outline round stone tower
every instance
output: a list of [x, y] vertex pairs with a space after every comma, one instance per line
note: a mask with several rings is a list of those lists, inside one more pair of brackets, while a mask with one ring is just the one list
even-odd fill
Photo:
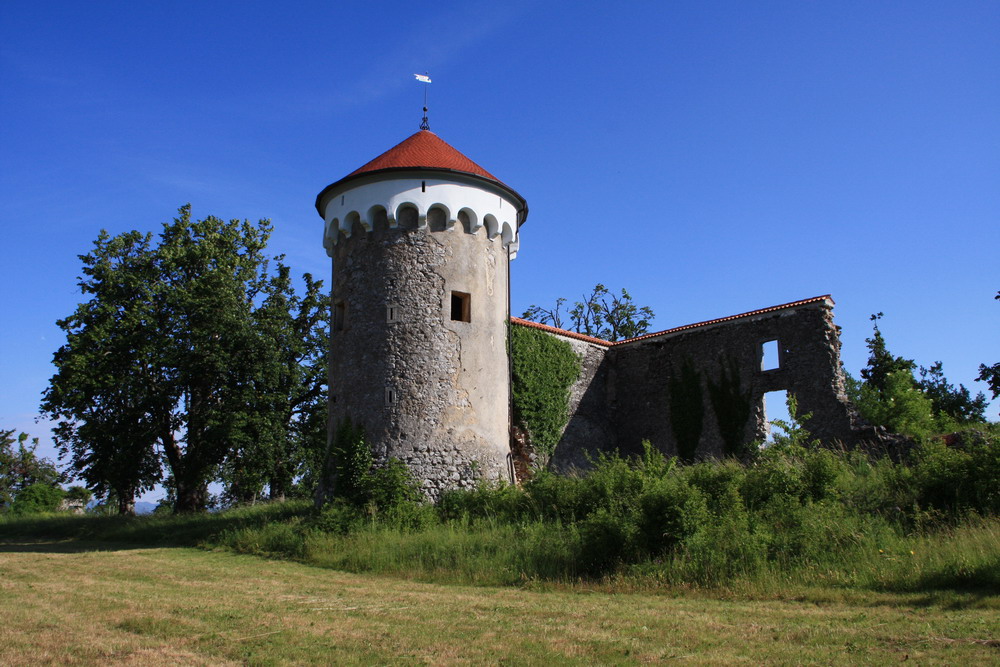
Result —
[[509, 310], [509, 263], [518, 249], [518, 230], [528, 214], [524, 198], [428, 130], [422, 130], [325, 189], [317, 196], [316, 207], [325, 222], [324, 244], [333, 261], [329, 408], [331, 433], [346, 418], [363, 427], [378, 459], [394, 457], [404, 462], [429, 495], [435, 498], [443, 489], [474, 485], [477, 479], [511, 479], [512, 471], [509, 458], [509, 367], [507, 337]]

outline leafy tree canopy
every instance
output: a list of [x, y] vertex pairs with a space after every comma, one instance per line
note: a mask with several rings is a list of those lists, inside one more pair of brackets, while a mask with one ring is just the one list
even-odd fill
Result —
[[920, 377], [916, 384], [931, 401], [935, 413], [945, 415], [960, 424], [986, 421], [985, 412], [988, 402], [986, 396], [979, 391], [974, 398], [968, 389], [960, 384], [956, 387], [947, 381], [943, 373], [942, 362], [937, 361], [928, 368], [920, 367], [919, 371]]
[[36, 484], [56, 487], [62, 478], [54, 463], [47, 459], [37, 456], [38, 438], [32, 438], [26, 433], [22, 432], [15, 436], [15, 430], [0, 430], [0, 506], [6, 506], [14, 502], [21, 492]]
[[264, 250], [272, 228], [268, 221], [224, 220], [214, 217], [194, 221], [188, 204], [171, 223], [165, 223], [158, 237], [133, 231], [112, 237], [102, 230], [91, 252], [82, 256], [81, 292], [91, 297], [58, 325], [67, 333], [67, 342], [54, 354], [57, 371], [43, 397], [42, 412], [57, 422], [54, 434], [62, 455], [69, 456], [72, 470], [100, 495], [116, 497], [121, 512], [132, 512], [135, 496], [164, 479], [164, 463], [171, 481], [176, 511], [202, 510], [208, 501], [207, 484], [222, 471], [234, 497], [255, 497], [266, 481], [282, 488], [302, 458], [290, 452], [287, 432], [311, 398], [325, 391], [322, 351], [324, 322], [320, 283], [306, 275], [307, 295], [300, 299], [291, 287], [288, 270], [278, 257], [275, 273]]
[[865, 339], [869, 350], [869, 357], [867, 366], [861, 370], [861, 376], [869, 387], [880, 393], [884, 393], [887, 389], [889, 375], [893, 373], [912, 373], [916, 366], [914, 361], [893, 354], [888, 351], [885, 340], [878, 326], [878, 322], [883, 316], [883, 312], [871, 315], [870, 319], [873, 323], [873, 336]]
[[[1000, 361], [990, 366], [983, 364], [980, 365], [977, 380], [987, 382], [989, 388], [993, 399], [1000, 397]], [[994, 298], [1000, 301], [1000, 290]]]
[[595, 287], [590, 295], [583, 295], [583, 300], [575, 302], [566, 315], [560, 311], [566, 302], [566, 298], [558, 298], [553, 309], [546, 309], [536, 305], [531, 306], [521, 315], [526, 319], [613, 342], [639, 336], [648, 332], [655, 313], [650, 307], [635, 305], [629, 292], [623, 287], [618, 295], [599, 283]]
[[920, 379], [914, 377], [915, 362], [893, 354], [888, 350], [885, 339], [877, 324], [884, 314], [880, 312], [871, 316], [874, 331], [872, 337], [865, 339], [869, 349], [868, 365], [861, 371], [862, 383], [848, 378], [849, 394], [863, 417], [874, 424], [883, 426], [894, 432], [916, 437], [953, 429], [958, 425], [985, 421], [986, 397], [981, 393], [973, 397], [964, 385], [955, 386], [947, 381], [940, 360], [927, 368], [919, 367]]

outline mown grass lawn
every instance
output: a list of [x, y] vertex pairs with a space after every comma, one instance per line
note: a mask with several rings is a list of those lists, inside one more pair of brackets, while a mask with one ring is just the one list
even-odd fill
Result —
[[995, 664], [1000, 661], [1000, 601], [994, 596], [951, 594], [934, 598], [916, 594], [861, 593], [802, 595], [797, 599], [722, 599], [704, 591], [611, 593], [570, 586], [540, 590], [429, 584], [377, 576], [348, 574], [290, 562], [190, 548], [144, 548], [79, 541], [44, 542], [25, 539], [0, 543], [0, 664], [299, 664], [626, 663], [680, 661], [697, 664], [756, 663], [806, 664], [914, 662], [918, 664]]

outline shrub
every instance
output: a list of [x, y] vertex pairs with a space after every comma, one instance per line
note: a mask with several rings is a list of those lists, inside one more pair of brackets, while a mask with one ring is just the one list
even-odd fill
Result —
[[338, 428], [331, 451], [331, 462], [334, 474], [334, 499], [339, 498], [358, 508], [366, 508], [369, 513], [385, 511], [407, 504], [421, 504], [424, 498], [410, 472], [402, 462], [391, 458], [380, 464], [376, 464], [362, 428], [354, 426], [349, 419], [345, 419]]
[[708, 503], [703, 492], [675, 474], [650, 481], [644, 489], [638, 500], [639, 512], [638, 526], [640, 543], [647, 554], [658, 555], [676, 547], [691, 535], [698, 527], [709, 519]]
[[703, 584], [717, 584], [739, 576], [753, 575], [761, 569], [767, 558], [767, 534], [753, 525], [747, 512], [740, 506], [735, 506], [730, 512], [714, 516], [699, 525], [695, 531], [684, 540], [682, 553], [677, 563], [688, 579]]
[[741, 494], [741, 486], [746, 473], [745, 467], [735, 460], [727, 459], [722, 461], [707, 461], [688, 466], [685, 471], [688, 482], [703, 493], [707, 501], [709, 511], [716, 515], [722, 515], [728, 512], [737, 510], [743, 507], [743, 502]]
[[914, 477], [918, 486], [917, 499], [921, 506], [934, 508], [953, 513], [972, 511], [982, 513], [1000, 513], [1000, 436], [990, 435], [984, 432], [970, 432], [958, 439], [957, 446], [949, 446], [939, 438], [923, 443], [914, 453], [915, 460]]
[[775, 451], [766, 453], [753, 465], [746, 470], [739, 490], [748, 508], [757, 509], [765, 505], [777, 496], [785, 496], [799, 500], [805, 492], [805, 482], [800, 460], [789, 454]]
[[358, 507], [341, 498], [327, 504], [314, 516], [308, 522], [311, 527], [323, 532], [345, 535], [358, 529], [364, 524], [364, 516]]
[[[445, 521], [463, 519], [477, 519], [486, 518], [512, 522], [518, 521], [527, 514], [527, 494], [519, 488], [505, 484], [494, 484], [483, 482], [474, 489], [445, 491], [438, 499], [437, 508], [439, 516]], [[541, 475], [536, 475], [531, 482], [535, 484]]]
[[404, 464], [397, 459], [389, 459], [385, 464], [371, 467], [363, 477], [361, 482], [362, 490], [361, 496], [369, 503], [373, 504], [380, 509], [385, 510], [405, 504], [421, 503], [423, 496], [411, 474]]
[[639, 530], [634, 514], [621, 511], [615, 512], [603, 507], [590, 515], [580, 523], [580, 568], [582, 573], [593, 576], [605, 574], [625, 562], [634, 560], [637, 553], [637, 538]]
[[38, 482], [28, 486], [17, 493], [11, 505], [11, 512], [18, 515], [48, 512], [56, 512], [66, 493], [60, 488], [47, 483]]

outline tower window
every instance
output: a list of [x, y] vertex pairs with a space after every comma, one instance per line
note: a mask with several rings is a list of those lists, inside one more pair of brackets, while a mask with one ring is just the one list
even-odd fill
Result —
[[397, 394], [395, 389], [391, 387], [386, 387], [384, 395], [385, 401], [385, 406], [388, 407], [394, 406], [397, 402]]
[[386, 307], [386, 319], [387, 323], [394, 323], [400, 321], [401, 317], [401, 310], [399, 305], [395, 304], [391, 304]]
[[345, 325], [346, 309], [346, 304], [342, 301], [334, 303], [333, 322], [333, 327], [334, 331], [342, 331]]
[[451, 294], [451, 321], [471, 322], [471, 294], [454, 291]]

